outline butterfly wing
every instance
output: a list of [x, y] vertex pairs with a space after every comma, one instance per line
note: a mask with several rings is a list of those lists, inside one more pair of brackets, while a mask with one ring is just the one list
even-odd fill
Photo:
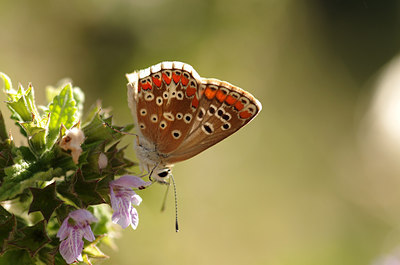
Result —
[[260, 111], [262, 107], [261, 103], [249, 93], [227, 82], [214, 79], [203, 79], [199, 92], [200, 97], [198, 107], [194, 114], [195, 120], [189, 133], [179, 147], [168, 156], [168, 163], [174, 163], [188, 159], [207, 149], [213, 145], [221, 141], [241, 128], [251, 121]]
[[232, 134], [252, 120], [261, 110], [261, 104], [249, 93], [229, 83], [213, 79], [202, 79], [190, 65], [179, 62], [164, 62], [143, 70], [127, 75], [129, 81], [128, 88], [128, 100], [138, 131], [140, 144], [148, 147], [146, 148], [156, 150], [160, 161], [166, 164], [171, 164], [185, 160], [203, 151]]
[[185, 137], [189, 132], [193, 123], [191, 106], [201, 82], [201, 78], [193, 69], [190, 65], [178, 62], [164, 62], [143, 70], [127, 75], [129, 81], [128, 88], [128, 98], [129, 106], [135, 119], [135, 124], [139, 129], [139, 140], [141, 144], [149, 143], [148, 146], [153, 147], [163, 157], [172, 152], [184, 141]]

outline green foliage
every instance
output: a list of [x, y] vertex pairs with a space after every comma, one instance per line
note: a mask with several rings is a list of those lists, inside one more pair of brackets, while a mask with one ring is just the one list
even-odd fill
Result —
[[[100, 221], [92, 226], [97, 239], [93, 242], [85, 244], [83, 254], [84, 263], [90, 264], [94, 260], [108, 258], [98, 247], [100, 243], [112, 244], [113, 227], [111, 223], [110, 208], [104, 203], [109, 202], [109, 190], [108, 183], [114, 179], [116, 175], [124, 174], [135, 163], [125, 158], [124, 148], [118, 148], [118, 142], [124, 135], [110, 128], [112, 120], [108, 113], [101, 111], [101, 106], [96, 106], [91, 109], [82, 121], [84, 96], [83, 92], [69, 83], [63, 82], [57, 87], [48, 87], [47, 96], [49, 101], [46, 106], [37, 106], [35, 102], [34, 89], [31, 84], [26, 91], [21, 84], [14, 90], [10, 77], [1, 72], [0, 75], [4, 82], [4, 91], [7, 97], [7, 106], [11, 113], [11, 118], [19, 127], [21, 132], [27, 139], [28, 146], [16, 146], [7, 131], [2, 113], [0, 113], [0, 264], [67, 264], [58, 252], [59, 240], [56, 236], [62, 222], [70, 212], [79, 208], [89, 208]], [[66, 132], [74, 127], [80, 128], [85, 136], [78, 164], [74, 163], [70, 151], [60, 147], [60, 143]], [[107, 158], [107, 164], [100, 169], [98, 163], [100, 155]], [[123, 132], [131, 130], [133, 125], [114, 128]], [[29, 215], [17, 215], [16, 207]]]

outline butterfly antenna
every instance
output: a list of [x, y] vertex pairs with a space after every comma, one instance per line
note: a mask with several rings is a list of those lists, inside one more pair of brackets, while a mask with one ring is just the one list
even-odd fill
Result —
[[179, 232], [178, 221], [178, 209], [177, 196], [176, 185], [172, 174], [171, 177], [174, 189], [175, 206], [175, 226], [176, 232]]
[[161, 209], [161, 212], [164, 212], [166, 207], [167, 196], [169, 192], [169, 189], [170, 185], [167, 185], [167, 187], [164, 197]]

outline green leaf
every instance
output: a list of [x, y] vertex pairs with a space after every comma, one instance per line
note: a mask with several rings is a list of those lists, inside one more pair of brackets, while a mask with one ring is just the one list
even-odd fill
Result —
[[4, 140], [8, 139], [8, 135], [5, 124], [4, 118], [0, 110], [0, 141], [6, 141]]
[[[99, 111], [93, 118], [90, 123], [83, 127], [83, 130], [86, 137], [84, 145], [94, 144], [97, 145], [98, 143], [103, 142], [109, 143], [119, 139], [124, 135], [109, 127], [113, 123], [111, 118], [104, 119]], [[114, 128], [122, 132], [130, 131], [133, 127], [133, 125], [128, 125], [124, 127], [120, 127], [114, 126]]]
[[35, 260], [31, 259], [27, 251], [25, 250], [18, 249], [14, 249], [14, 250], [7, 251], [4, 255], [0, 257], [0, 265], [20, 264], [29, 265], [35, 265]]
[[59, 207], [62, 202], [62, 201], [57, 198], [56, 193], [56, 184], [55, 182], [50, 185], [49, 185], [42, 189], [36, 188], [30, 188], [33, 198], [33, 200], [31, 204], [29, 209], [28, 214], [32, 212], [39, 211], [40, 211], [47, 222], [50, 218], [55, 209]]
[[39, 181], [49, 181], [54, 177], [58, 177], [64, 174], [63, 169], [59, 168], [48, 168], [48, 162], [42, 163], [42, 161], [38, 161], [32, 162], [22, 159], [17, 162], [17, 163], [10, 167], [5, 169], [6, 177], [5, 175], [4, 180], [0, 188], [0, 201], [11, 199], [22, 193], [26, 188], [33, 186], [35, 182]]
[[17, 225], [16, 219], [14, 215], [9, 215], [8, 217], [0, 222], [0, 254], [4, 253], [7, 249], [7, 241], [11, 238], [12, 238], [14, 233], [15, 233]]
[[24, 129], [25, 134], [28, 138], [28, 143], [32, 151], [36, 154], [42, 154], [46, 149], [46, 138], [45, 138], [47, 130], [41, 126], [37, 126], [34, 122], [20, 122], [19, 124], [22, 129]]
[[78, 170], [75, 175], [73, 180], [74, 182], [73, 189], [73, 193], [75, 193], [82, 202], [83, 206], [93, 205], [98, 204], [104, 203], [105, 201], [103, 197], [97, 192], [97, 188], [98, 180], [93, 180], [89, 181], [85, 180], [85, 179], [81, 171], [82, 170]]
[[[52, 102], [55, 96], [57, 96], [65, 86], [71, 83], [72, 82], [68, 79], [62, 79], [64, 80], [60, 80], [57, 84], [56, 87], [51, 86], [47, 86], [46, 89], [46, 97], [48, 102]], [[76, 101], [77, 113], [77, 117], [81, 119], [83, 109], [84, 99], [85, 101], [85, 96], [82, 90], [78, 87], [72, 87], [72, 91], [74, 100]]]
[[54, 97], [53, 102], [49, 106], [50, 119], [48, 127], [48, 133], [46, 139], [47, 139], [46, 146], [50, 149], [54, 144], [57, 139], [61, 125], [62, 123], [67, 129], [71, 128], [74, 124], [78, 122], [76, 115], [77, 110], [76, 106], [76, 102], [73, 97], [71, 84], [67, 84], [61, 91], [59, 95]]
[[4, 90], [6, 91], [10, 91], [12, 88], [12, 84], [11, 80], [5, 73], [1, 72], [0, 71], [0, 76], [2, 79], [4, 83]]
[[42, 220], [33, 226], [28, 226], [21, 229], [18, 231], [20, 232], [16, 238], [12, 240], [8, 241], [8, 244], [28, 251], [31, 257], [35, 256], [38, 251], [42, 248], [48, 243], [52, 240], [47, 236], [46, 229], [46, 221]]

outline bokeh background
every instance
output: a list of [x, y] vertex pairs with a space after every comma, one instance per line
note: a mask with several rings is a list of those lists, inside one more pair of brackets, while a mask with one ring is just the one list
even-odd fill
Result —
[[[100, 98], [105, 106], [112, 107], [116, 124], [126, 124], [132, 122], [126, 99], [126, 81], [123, 74], [167, 60], [177, 60], [189, 63], [203, 76], [223, 79], [244, 88], [256, 96], [263, 105], [263, 111], [249, 125], [211, 149], [175, 167], [174, 174], [178, 189], [180, 232], [174, 232], [174, 204], [171, 192], [165, 213], [159, 212], [166, 187], [155, 185], [139, 194], [145, 199], [139, 208], [140, 224], [136, 232], [129, 228], [121, 232], [121, 237], [116, 241], [118, 249], [104, 249], [111, 259], [101, 264], [189, 264], [193, 265], [214, 264], [329, 265], [400, 264], [400, 5], [399, 1], [345, 0], [326, 1], [254, 0], [239, 1], [225, 0], [83, 0], [42, 0], [28, 1], [0, 0], [0, 70], [25, 85], [31, 81], [36, 89], [37, 101], [44, 103], [44, 88], [65, 77], [70, 78], [86, 92], [86, 108]], [[17, 129], [9, 124], [13, 133], [17, 135]], [[1, 111], [7, 112], [2, 102]], [[134, 159], [133, 150], [128, 154]]]

